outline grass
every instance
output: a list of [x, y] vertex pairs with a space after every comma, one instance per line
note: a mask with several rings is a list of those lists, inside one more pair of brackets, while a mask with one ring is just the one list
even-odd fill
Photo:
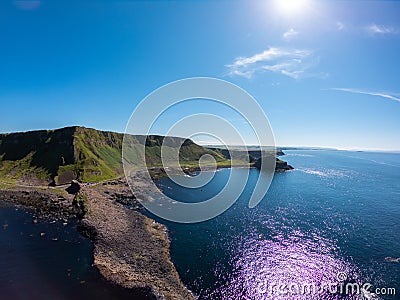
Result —
[[[50, 182], [53, 178], [57, 184], [69, 183], [72, 179], [77, 179], [82, 182], [96, 182], [116, 178], [123, 175], [122, 156], [122, 145], [125, 135], [118, 133], [101, 131], [80, 127], [69, 127], [51, 131], [36, 131], [24, 133], [0, 134], [0, 178], [7, 179], [11, 181], [23, 180], [29, 176], [41, 179], [44, 182]], [[143, 148], [140, 143], [146, 142], [146, 166], [151, 167], [162, 167], [161, 154], [162, 146], [166, 159], [166, 167], [177, 155], [177, 149], [179, 149], [179, 158], [181, 167], [198, 167], [199, 158], [205, 154], [212, 155], [219, 167], [226, 167], [231, 165], [231, 161], [222, 155], [221, 151], [215, 151], [199, 146], [191, 141], [180, 138], [156, 136], [152, 135], [147, 137], [141, 136], [127, 136], [125, 140], [129, 145], [125, 158], [129, 159], [133, 166], [144, 166], [141, 160]], [[232, 161], [232, 165], [248, 165], [243, 160]]]
[[0, 155], [2, 158], [0, 164], [0, 176], [10, 175], [15, 179], [19, 179], [25, 177], [35, 177], [45, 181], [49, 181], [51, 177], [57, 175], [58, 166], [64, 163], [73, 163], [73, 157], [70, 150], [72, 141], [70, 137], [74, 129], [71, 127], [52, 131], [41, 130], [23, 133], [0, 134]]
[[67, 191], [66, 191], [63, 189], [55, 188], [51, 188], [51, 191], [55, 192], [57, 195], [65, 197], [63, 196], [66, 196], [68, 194]]
[[87, 203], [87, 199], [85, 195], [81, 193], [77, 193], [74, 199], [74, 202], [83, 210], [84, 214], [89, 214], [90, 212]]
[[15, 185], [4, 182], [0, 182], [0, 189], [6, 189], [11, 187]]

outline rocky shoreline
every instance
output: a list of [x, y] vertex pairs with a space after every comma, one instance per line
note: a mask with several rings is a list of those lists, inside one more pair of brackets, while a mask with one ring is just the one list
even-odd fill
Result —
[[133, 209], [138, 207], [137, 202], [124, 181], [118, 180], [92, 185], [82, 185], [75, 192], [70, 194], [60, 189], [38, 187], [18, 186], [9, 187], [0, 189], [0, 206], [9, 203], [33, 209], [34, 213], [33, 223], [39, 220], [58, 220], [65, 223], [71, 218], [80, 218], [78, 230], [94, 242], [94, 264], [105, 278], [110, 281], [126, 288], [149, 290], [154, 299], [194, 299], [193, 295], [183, 284], [170, 258], [168, 237], [166, 227], [156, 222]]
[[[34, 213], [33, 222], [35, 223], [41, 220], [60, 221], [67, 225], [69, 219], [74, 218], [79, 220], [78, 231], [93, 241], [94, 245], [94, 251], [93, 255], [94, 263], [104, 278], [123, 287], [133, 289], [144, 289], [156, 299], [195, 299], [194, 295], [184, 286], [171, 260], [169, 251], [170, 245], [166, 227], [145, 216], [138, 211], [143, 208], [134, 195], [142, 199], [147, 199], [153, 187], [146, 184], [139, 172], [135, 172], [133, 177], [135, 189], [133, 195], [125, 179], [110, 180], [91, 184], [81, 184], [75, 181], [70, 185], [56, 187], [28, 185], [2, 186], [0, 190], [0, 207], [9, 203], [33, 209]], [[154, 180], [166, 176], [165, 170], [161, 168], [149, 168], [151, 176]], [[293, 168], [283, 162], [276, 168], [276, 172], [289, 170]], [[191, 175], [199, 171], [198, 167], [186, 167], [183, 172]]]
[[76, 216], [80, 214], [80, 209], [73, 204], [74, 195], [68, 194], [67, 192], [63, 193], [58, 190], [50, 188], [40, 188], [33, 186], [14, 186], [0, 189], [0, 206], [10, 204], [19, 205], [34, 210], [34, 223], [41, 219], [53, 221], [59, 220], [60, 221], [67, 222], [69, 218], [76, 218]]
[[193, 295], [183, 284], [170, 258], [169, 247], [170, 246], [167, 234], [167, 228], [136, 211], [129, 209], [113, 199], [132, 199], [128, 188], [122, 184], [107, 184], [94, 187], [83, 188], [76, 196], [84, 198], [84, 208], [87, 212], [81, 222], [81, 231], [93, 240], [95, 245], [94, 254], [94, 263], [98, 268], [103, 276], [113, 282], [128, 288], [140, 287], [144, 288], [149, 287], [154, 295], [160, 299], [194, 299]]

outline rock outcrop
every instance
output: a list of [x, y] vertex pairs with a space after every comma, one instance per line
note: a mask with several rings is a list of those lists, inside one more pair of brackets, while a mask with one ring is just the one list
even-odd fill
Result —
[[58, 188], [15, 186], [0, 189], [0, 206], [6, 206], [10, 203], [34, 209], [33, 223], [41, 219], [62, 221], [65, 225], [71, 217], [79, 220], [78, 230], [85, 236], [94, 242], [94, 264], [107, 280], [127, 288], [146, 290], [151, 292], [149, 299], [188, 300], [194, 299], [193, 295], [183, 284], [171, 260], [169, 250], [170, 245], [166, 227], [145, 216], [134, 209], [138, 209], [139, 205], [126, 183], [122, 179], [90, 185], [82, 185], [76, 182], [67, 188], [69, 193]]
[[[287, 164], [287, 162], [281, 160], [277, 158], [276, 157], [276, 161], [275, 172], [283, 172], [291, 170], [295, 169], [292, 166]], [[261, 157], [255, 162], [254, 166], [258, 169], [260, 169], [261, 165], [261, 162], [263, 158]]]
[[[130, 209], [119, 203], [124, 196], [129, 200], [133, 199], [126, 190], [121, 192], [123, 185], [99, 185], [94, 188], [90, 187], [82, 189], [78, 194], [83, 199], [86, 213], [81, 222], [80, 230], [94, 241], [94, 263], [104, 277], [113, 282], [128, 288], [149, 288], [158, 299], [181, 299], [189, 300], [194, 298], [190, 291], [183, 285], [175, 268], [170, 259], [169, 244], [166, 227], [136, 211]], [[113, 195], [120, 195], [117, 202]]]

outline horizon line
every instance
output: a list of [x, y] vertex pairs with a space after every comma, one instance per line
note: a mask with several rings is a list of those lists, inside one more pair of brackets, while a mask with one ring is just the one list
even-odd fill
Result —
[[[279, 148], [298, 148], [298, 150], [325, 150], [348, 151], [354, 151], [377, 152], [390, 152], [395, 153], [400, 152], [400, 149], [371, 148], [346, 147], [326, 146], [322, 146], [290, 145], [277, 145], [273, 146], [269, 145], [262, 145], [262, 146], [254, 144], [243, 145], [235, 144], [228, 144], [228, 146], [233, 147], [264, 147], [266, 148], [271, 147], [279, 149]], [[49, 129], [29, 129], [24, 131], [20, 130], [4, 132], [5, 131], [1, 131], [0, 134], [7, 134], [24, 133], [38, 131], [52, 131], [59, 130], [67, 128], [78, 127], [95, 130], [112, 132], [120, 134], [127, 134], [124, 132], [115, 131], [107, 129], [97, 129], [93, 127], [81, 125], [66, 125], [66, 126]], [[210, 147], [226, 146], [222, 144], [217, 144], [209, 143], [205, 141], [193, 141], [201, 146], [212, 146]], [[147, 135], [151, 135], [166, 136], [162, 134], [152, 133]], [[134, 134], [137, 135], [146, 135], [144, 134]], [[187, 139], [187, 137], [179, 137], [182, 138]], [[287, 149], [285, 150], [291, 150]]]

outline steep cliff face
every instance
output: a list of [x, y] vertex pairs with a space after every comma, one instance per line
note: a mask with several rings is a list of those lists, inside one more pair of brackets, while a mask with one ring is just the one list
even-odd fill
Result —
[[[123, 174], [122, 161], [122, 152], [123, 134], [75, 126], [54, 130], [45, 130], [20, 133], [0, 134], [0, 177], [10, 180], [16, 180], [28, 183], [32, 182], [46, 184], [61, 184], [68, 183], [75, 179], [85, 182], [95, 182], [101, 180], [114, 178]], [[218, 161], [226, 160], [223, 156], [211, 150], [202, 147], [189, 140], [176, 137], [168, 137], [166, 143], [167, 151], [182, 145], [179, 151], [179, 156], [182, 163], [187, 164], [195, 164], [202, 155], [210, 154]], [[146, 140], [146, 163], [150, 166], [156, 166], [161, 165], [161, 146], [165, 138], [161, 136], [131, 136], [132, 152], [139, 151], [138, 142]]]
[[97, 181], [116, 177], [123, 173], [121, 154], [122, 148], [123, 134], [114, 132], [100, 131], [94, 129], [79, 127], [77, 127], [74, 133], [73, 139], [74, 147], [74, 163], [70, 165], [61, 166], [58, 173], [58, 177], [56, 177], [56, 183], [58, 184], [66, 180], [63, 177], [69, 180], [72, 173], [78, 179], [87, 182]]
[[[27, 184], [65, 184], [77, 179], [83, 182], [94, 182], [117, 177], [123, 175], [122, 158], [122, 146], [124, 134], [75, 126], [54, 130], [43, 130], [20, 133], [0, 134], [0, 179], [8, 181], [16, 181]], [[146, 144], [146, 164], [150, 167], [161, 167], [161, 149], [164, 145], [164, 155], [166, 152], [167, 159], [173, 159], [178, 148], [180, 163], [184, 166], [196, 167], [200, 157], [206, 154], [212, 155], [218, 163], [229, 165], [229, 160], [236, 161], [244, 161], [242, 151], [236, 151], [231, 157], [221, 149], [209, 149], [198, 145], [188, 139], [150, 135], [151, 136], [129, 136], [130, 148], [129, 158], [133, 160], [139, 160], [141, 148], [139, 144]], [[281, 171], [292, 169], [286, 163], [277, 159], [276, 170]], [[258, 166], [256, 161], [262, 155], [256, 151], [249, 152], [251, 162]]]
[[[295, 169], [294, 168], [286, 162], [281, 160], [278, 158], [276, 158], [275, 172], [283, 172], [291, 170]], [[254, 166], [258, 169], [262, 168], [261, 167], [261, 162], [263, 158], [264, 157], [260, 157], [254, 164]]]
[[70, 127], [51, 131], [42, 130], [22, 133], [0, 134], [0, 176], [12, 179], [19, 179], [27, 181], [48, 181], [50, 177], [56, 175], [60, 166], [74, 163], [74, 152], [73, 135], [76, 127]]

